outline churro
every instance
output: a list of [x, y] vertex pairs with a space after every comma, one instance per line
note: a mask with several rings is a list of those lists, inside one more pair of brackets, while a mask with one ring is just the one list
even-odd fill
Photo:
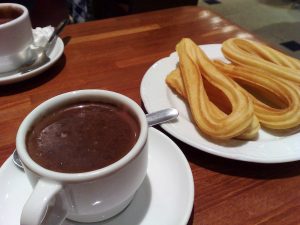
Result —
[[271, 77], [279, 78], [292, 81], [298, 85], [300, 85], [300, 60], [291, 57], [284, 54], [261, 43], [244, 39], [232, 38], [225, 41], [222, 46], [222, 51], [225, 57], [226, 58], [233, 63], [239, 65], [246, 67], [255, 68], [259, 68], [269, 73]]
[[286, 55], [263, 44], [249, 40], [234, 38], [229, 39], [222, 44], [222, 51], [224, 55], [230, 62], [229, 64], [219, 60], [211, 61], [201, 49], [189, 39], [185, 38], [177, 44], [176, 49], [179, 56], [179, 60], [178, 67], [167, 76], [166, 83], [188, 102], [194, 121], [200, 131], [209, 136], [216, 139], [228, 139], [233, 138], [248, 139], [252, 139], [256, 136], [261, 124], [264, 127], [276, 130], [282, 130], [299, 127], [300, 123], [300, 61]]
[[282, 80], [270, 76], [269, 72], [261, 70], [257, 68], [253, 68], [231, 65], [219, 61], [215, 61], [215, 66], [225, 74], [233, 79], [243, 87], [243, 85], [249, 87], [249, 89], [245, 88], [242, 91], [252, 99], [254, 106], [254, 111], [262, 126], [273, 129], [287, 129], [296, 127], [300, 125], [300, 91], [298, 86], [291, 82]]
[[[185, 38], [176, 46], [176, 50], [179, 56], [179, 69], [175, 70], [167, 77], [166, 82], [172, 87], [181, 95], [187, 99], [193, 118], [200, 131], [209, 136], [216, 139], [228, 139], [236, 137], [248, 139], [255, 137], [259, 128], [259, 124], [255, 115], [254, 114], [253, 103], [247, 95], [241, 91], [238, 85], [230, 78], [221, 73], [207, 56], [198, 47], [198, 46], [189, 39]], [[220, 110], [209, 98], [206, 90], [204, 86], [204, 80], [205, 80], [218, 89], [224, 94], [230, 103], [231, 107], [231, 112], [227, 114]]]
[[[212, 110], [216, 117], [223, 118], [228, 114], [231, 112], [231, 105], [227, 98], [222, 94], [214, 88], [209, 87], [209, 88], [204, 87], [210, 100], [210, 101], [207, 103], [211, 105]], [[180, 70], [181, 69], [177, 68], [169, 74], [166, 79], [166, 83], [169, 84], [167, 85], [177, 92], [182, 98], [187, 99], [187, 98], [182, 78], [180, 72]], [[260, 128], [260, 125], [258, 119], [254, 115], [254, 117], [249, 127], [241, 134], [235, 137], [235, 138], [240, 139], [252, 139], [257, 136], [257, 133]]]

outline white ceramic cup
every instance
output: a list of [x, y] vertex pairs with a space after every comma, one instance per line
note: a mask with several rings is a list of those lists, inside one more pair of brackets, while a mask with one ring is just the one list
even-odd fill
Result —
[[18, 17], [11, 20], [7, 22], [0, 23], [0, 73], [8, 72], [16, 69], [31, 59], [32, 55], [32, 51], [30, 46], [33, 42], [32, 26], [27, 8], [21, 5], [12, 3], [0, 3], [0, 21], [3, 21], [3, 17], [7, 17], [5, 15], [12, 14], [7, 11], [12, 11], [17, 12]]
[[[43, 219], [43, 224], [60, 224], [67, 218], [80, 222], [93, 222], [105, 220], [121, 212], [131, 201], [135, 193], [142, 183], [146, 175], [148, 156], [147, 138], [148, 134], [148, 126], [145, 115], [139, 105], [129, 98], [123, 95], [117, 93], [104, 90], [80, 90], [59, 95], [46, 101], [33, 110], [24, 120], [21, 124], [17, 133], [16, 142], [17, 151], [23, 164], [25, 172], [33, 188], [33, 190], [23, 209], [21, 217], [21, 225], [38, 225]], [[51, 112], [62, 107], [67, 104], [77, 103], [84, 101], [101, 101], [121, 104], [128, 108], [136, 117], [140, 126], [140, 133], [136, 143], [129, 153], [118, 161], [106, 167], [93, 171], [81, 173], [62, 173], [49, 170], [42, 167], [32, 160], [26, 150], [26, 136], [31, 127], [41, 118]]]

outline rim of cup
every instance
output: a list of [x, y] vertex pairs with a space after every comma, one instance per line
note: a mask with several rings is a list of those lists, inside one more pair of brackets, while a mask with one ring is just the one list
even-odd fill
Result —
[[[118, 93], [106, 90], [86, 89], [88, 90], [80, 90], [64, 93], [51, 98], [40, 104], [27, 115], [19, 127], [16, 138], [16, 146], [19, 156], [25, 167], [43, 177], [63, 182], [75, 182], [92, 180], [100, 176], [103, 177], [109, 175], [122, 168], [139, 155], [146, 143], [148, 132], [148, 126], [145, 114], [138, 104], [128, 97]], [[27, 133], [36, 121], [38, 121], [41, 117], [58, 108], [69, 103], [74, 103], [82, 101], [92, 100], [94, 99], [114, 99], [111, 101], [118, 103], [118, 102], [130, 108], [135, 114], [140, 125], [140, 134], [135, 144], [127, 154], [119, 160], [105, 167], [92, 171], [77, 173], [65, 173], [49, 170], [41, 166], [30, 157], [26, 150], [26, 137]]]
[[11, 6], [11, 7], [21, 9], [23, 11], [21, 15], [16, 18], [13, 19], [9, 21], [2, 24], [0, 24], [0, 28], [5, 28], [20, 22], [21, 21], [23, 21], [28, 15], [28, 11], [26, 7], [22, 5], [14, 3], [0, 3], [0, 9], [4, 7]]

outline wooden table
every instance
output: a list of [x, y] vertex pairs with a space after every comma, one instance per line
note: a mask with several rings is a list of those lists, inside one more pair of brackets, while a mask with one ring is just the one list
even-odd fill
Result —
[[[112, 90], [126, 95], [142, 105], [139, 89], [141, 80], [147, 69], [157, 60], [168, 55], [173, 52], [176, 44], [182, 37], [191, 37], [197, 44], [220, 43], [228, 38], [237, 36], [242, 37], [255, 38], [249, 33], [218, 16], [210, 11], [195, 7], [184, 7], [165, 10], [67, 26], [61, 35], [65, 43], [64, 55], [51, 69], [29, 80], [19, 83], [0, 87], [0, 166], [10, 156], [15, 146], [15, 137], [18, 127], [23, 119], [32, 109], [45, 100], [58, 94], [73, 90], [94, 88]], [[225, 159], [202, 152], [187, 145], [171, 137], [175, 141], [185, 154], [191, 166], [195, 184], [195, 194], [194, 205], [189, 224], [213, 225], [280, 224], [300, 224], [300, 162], [268, 165], [242, 162]]]

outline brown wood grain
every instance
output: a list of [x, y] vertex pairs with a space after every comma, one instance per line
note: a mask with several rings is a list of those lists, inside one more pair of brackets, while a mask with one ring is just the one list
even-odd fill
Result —
[[[157, 60], [168, 55], [173, 52], [176, 44], [182, 37], [191, 37], [197, 44], [220, 43], [230, 37], [241, 37], [256, 38], [248, 32], [233, 24], [210, 11], [196, 7], [182, 7], [170, 9], [73, 25], [68, 25], [60, 36], [65, 42], [64, 54], [54, 66], [44, 73], [26, 81], [10, 85], [0, 86], [0, 166], [9, 157], [15, 146], [15, 138], [18, 127], [26, 115], [36, 106], [51, 97], [68, 91], [80, 89], [106, 89], [118, 92], [126, 95], [142, 105], [139, 89], [142, 78], [147, 69]], [[211, 155], [190, 147], [169, 135], [183, 151], [189, 161], [193, 173], [195, 184], [195, 192], [194, 207], [189, 224], [210, 225], [233, 225], [300, 224], [300, 166], [299, 162], [272, 165], [249, 163], [230, 160]]]

